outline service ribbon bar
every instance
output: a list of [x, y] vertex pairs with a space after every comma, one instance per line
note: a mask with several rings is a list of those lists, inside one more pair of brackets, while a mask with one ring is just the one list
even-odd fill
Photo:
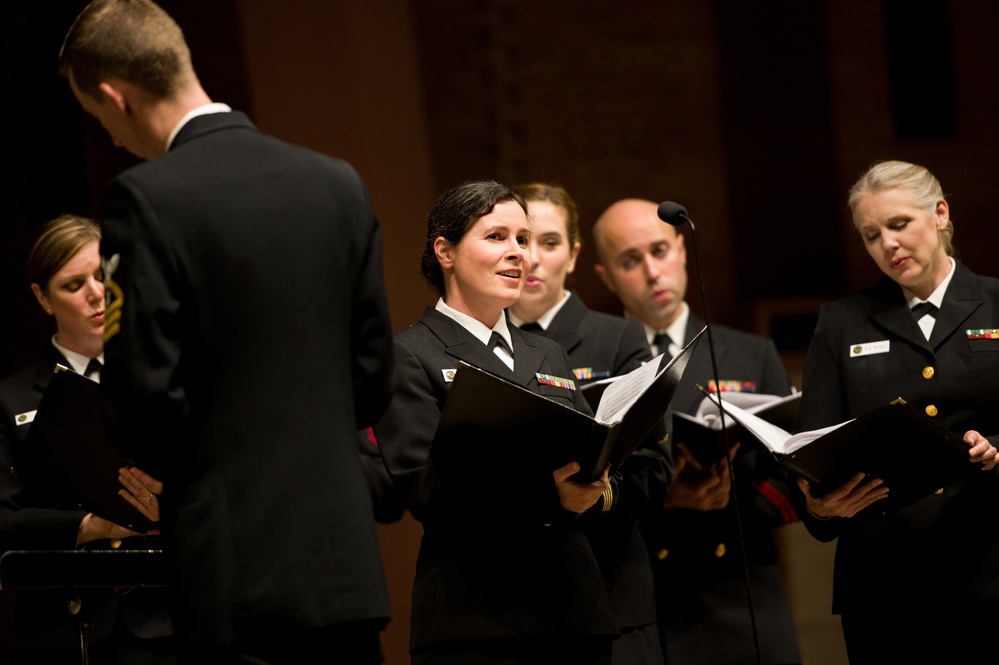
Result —
[[968, 339], [999, 339], [999, 329], [969, 329], [965, 331]]
[[[719, 382], [720, 388], [720, 392], [737, 392], [756, 393], [756, 382], [750, 381], [726, 380]], [[713, 393], [718, 391], [714, 380], [709, 381], [709, 392]]]
[[579, 368], [571, 369], [577, 381], [594, 380], [607, 378], [611, 375], [610, 371], [593, 371], [592, 367], [587, 367], [583, 368]]
[[574, 380], [549, 375], [545, 374], [537, 373], [536, 377], [539, 384], [545, 384], [563, 388], [570, 390], [576, 390]]

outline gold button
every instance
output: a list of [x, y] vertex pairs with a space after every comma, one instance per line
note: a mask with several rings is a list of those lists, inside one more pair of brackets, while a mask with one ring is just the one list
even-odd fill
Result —
[[668, 549], [663, 549], [659, 550], [656, 555], [657, 559], [660, 560], [664, 560], [668, 555], [669, 554]]
[[725, 556], [727, 552], [727, 549], [724, 543], [720, 543], [716, 548], [715, 553], [716, 558], [721, 558]]
[[22, 423], [26, 421], [28, 417], [24, 414], [19, 414], [17, 417], [17, 421], [18, 423]]
[[113, 539], [110, 541], [110, 545], [112, 549], [117, 549], [121, 547], [122, 541], [119, 539]]
[[861, 346], [857, 345], [859, 346], [854, 346], [852, 350], [854, 354], [859, 354], [863, 350]]
[[944, 492], [944, 488], [940, 488], [935, 491], [934, 492], [935, 495], [940, 495]]
[[935, 371], [934, 367], [930, 366], [923, 367], [922, 374], [923, 378], [927, 380], [933, 378]]
[[926, 407], [925, 410], [926, 414], [931, 417], [935, 417], [938, 413], [938, 410], [936, 406], [931, 404]]

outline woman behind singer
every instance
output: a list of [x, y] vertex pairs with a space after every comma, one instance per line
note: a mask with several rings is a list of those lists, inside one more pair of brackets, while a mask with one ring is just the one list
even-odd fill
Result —
[[[421, 265], [424, 276], [441, 297], [434, 308], [427, 308], [420, 322], [395, 336], [399, 384], [392, 403], [374, 430], [389, 473], [424, 529], [412, 597], [411, 660], [418, 665], [537, 664], [559, 662], [585, 664], [609, 662], [610, 641], [618, 632], [584, 528], [590, 523], [586, 511], [601, 501], [609, 486], [607, 476], [589, 485], [567, 479], [580, 468], [575, 461], [549, 475], [547, 488], [535, 493], [524, 478], [513, 477], [485, 491], [478, 485], [489, 469], [456, 478], [446, 473], [430, 457], [430, 447], [450, 386], [448, 375], [462, 360], [578, 410], [590, 412], [579, 391], [556, 385], [540, 385], [537, 376], [571, 377], [566, 354], [555, 342], [508, 327], [503, 310], [519, 298], [530, 264], [530, 227], [523, 198], [495, 181], [472, 181], [446, 191], [430, 210]], [[488, 345], [494, 333], [504, 340], [493, 348]], [[522, 436], [532, 437], [529, 425]]]
[[[889, 493], [878, 480], [859, 476], [824, 497], [812, 498], [806, 481], [798, 481], [807, 502], [806, 526], [820, 541], [838, 539], [834, 576], [834, 611], [840, 614], [850, 663], [995, 663], [996, 649], [989, 632], [999, 621], [999, 530], [995, 517], [999, 499], [995, 444], [999, 438], [999, 340], [978, 333], [999, 328], [999, 280], [975, 274], [953, 256], [953, 225], [939, 181], [924, 167], [891, 160], [874, 164], [851, 188], [849, 199], [854, 224], [871, 258], [885, 275], [878, 284], [860, 293], [822, 305], [804, 369], [799, 429], [812, 430], [864, 415], [900, 396], [966, 441], [970, 461], [983, 464], [969, 476], [893, 514], [872, 517], [856, 514]], [[906, 441], [894, 441], [900, 455], [906, 455]]]
[[[55, 318], [56, 331], [37, 364], [0, 381], [0, 551], [152, 548], [147, 537], [77, 508], [73, 503], [51, 501], [24, 484], [16, 473], [23, 453], [24, 439], [56, 363], [99, 381], [99, 371], [92, 363], [103, 359], [104, 291], [99, 250], [100, 229], [92, 219], [66, 214], [43, 225], [36, 234], [28, 262], [28, 275], [33, 293], [45, 313]], [[81, 594], [76, 590], [17, 590], [14, 611], [13, 663], [76, 664], [82, 662], [78, 618], [67, 609], [67, 602], [82, 594], [81, 611], [94, 619], [89, 631], [89, 653], [92, 663], [174, 663], [172, 631], [161, 589], [138, 589], [128, 593], [100, 590]], [[157, 497], [163, 486], [156, 480], [134, 467], [120, 469], [121, 496], [154, 522], [159, 518]]]
[[[506, 310], [512, 324], [557, 342], [566, 350], [577, 384], [624, 374], [652, 359], [643, 327], [639, 321], [590, 310], [575, 292], [566, 289], [566, 283], [574, 270], [581, 247], [577, 206], [565, 188], [547, 183], [528, 183], [514, 188], [526, 201], [533, 226], [531, 242], [531, 265], [521, 297]], [[657, 431], [625, 461], [616, 479], [622, 481], [613, 495], [618, 506], [591, 528], [591, 544], [599, 560], [622, 635], [613, 643], [613, 662], [631, 665], [656, 665], [664, 662], [656, 621], [654, 582], [647, 548], [636, 523], [641, 513], [660, 506], [668, 490], [673, 465], [658, 442], [663, 435]]]

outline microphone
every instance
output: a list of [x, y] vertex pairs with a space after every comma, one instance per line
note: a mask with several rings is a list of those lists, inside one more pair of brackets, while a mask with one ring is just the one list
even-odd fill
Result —
[[[675, 227], [679, 227], [685, 222], [690, 222], [687, 210], [684, 206], [672, 201], [664, 201], [659, 206], [657, 212], [659, 218], [663, 221]], [[691, 222], [691, 228], [693, 229], [693, 225]]]
[[730, 473], [731, 485], [730, 493], [735, 509], [739, 536], [741, 545], [743, 569], [757, 664], [762, 663], [752, 589], [749, 574], [749, 566], [746, 551], [738, 493], [735, 489], [735, 471], [728, 454], [728, 449], [731, 445], [731, 433], [725, 422], [725, 411], [721, 397], [721, 389], [710, 323], [708, 315], [703, 274], [697, 241], [696, 229], [685, 206], [672, 201], [664, 201], [658, 206], [657, 215], [662, 221], [676, 228], [686, 223], [690, 226], [705, 323], [712, 369], [721, 420], [722, 430], [725, 434], [723, 438], [725, 447], [724, 456]]

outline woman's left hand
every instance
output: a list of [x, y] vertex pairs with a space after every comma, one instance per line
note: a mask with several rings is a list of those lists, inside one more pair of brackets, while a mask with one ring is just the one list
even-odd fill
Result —
[[158, 496], [163, 490], [163, 484], [137, 467], [124, 467], [119, 470], [119, 480], [124, 487], [119, 493], [122, 497], [135, 507], [145, 516], [153, 522], [158, 522], [160, 518], [160, 513], [158, 501]]
[[982, 470], [988, 471], [996, 467], [999, 462], [999, 451], [983, 436], [978, 432], [974, 430], [968, 430], [962, 439], [971, 446], [969, 453], [970, 460], [975, 463], [982, 463]]

